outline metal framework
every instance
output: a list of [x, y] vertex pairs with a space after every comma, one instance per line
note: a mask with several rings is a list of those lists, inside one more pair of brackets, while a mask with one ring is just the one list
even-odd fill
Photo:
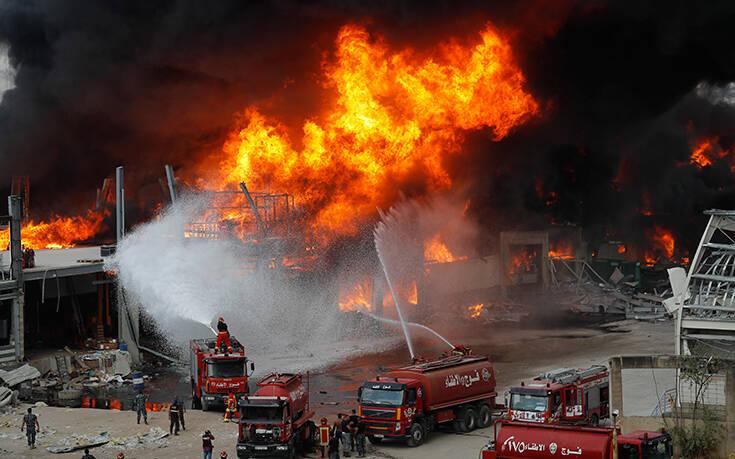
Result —
[[735, 210], [709, 210], [704, 213], [709, 216], [709, 220], [687, 274], [686, 298], [682, 298], [681, 305], [678, 309], [676, 325], [676, 355], [714, 355], [724, 358], [735, 357]]

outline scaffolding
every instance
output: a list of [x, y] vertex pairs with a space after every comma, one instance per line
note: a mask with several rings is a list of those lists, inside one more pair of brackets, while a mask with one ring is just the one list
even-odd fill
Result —
[[686, 277], [686, 285], [677, 309], [676, 338], [676, 350], [678, 355], [716, 355], [723, 358], [735, 358], [735, 210], [709, 210], [704, 213], [710, 217]]

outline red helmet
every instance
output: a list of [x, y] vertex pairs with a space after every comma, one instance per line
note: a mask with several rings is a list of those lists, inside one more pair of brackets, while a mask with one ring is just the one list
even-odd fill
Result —
[[320, 421], [322, 425], [326, 425], [328, 423], [328, 419], [326, 417], [322, 417]]
[[228, 456], [227, 452], [225, 451], [221, 451], [220, 456], [220, 458], [227, 458]]
[[125, 458], [125, 454], [123, 452], [119, 452], [117, 456], [117, 459], [123, 459]]

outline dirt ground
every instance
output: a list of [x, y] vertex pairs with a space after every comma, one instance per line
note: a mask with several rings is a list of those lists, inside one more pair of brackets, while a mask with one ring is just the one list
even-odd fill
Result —
[[[477, 353], [488, 353], [494, 362], [498, 380], [498, 392], [501, 403], [507, 387], [548, 369], [604, 363], [613, 355], [672, 353], [674, 344], [673, 325], [671, 321], [654, 323], [627, 321], [606, 329], [595, 324], [575, 326], [555, 326], [526, 328], [494, 327], [493, 332], [473, 333], [462, 342], [471, 346]], [[0, 457], [29, 458], [58, 456], [45, 451], [47, 446], [58, 444], [63, 438], [73, 434], [95, 435], [104, 432], [117, 439], [146, 433], [153, 425], [168, 430], [167, 413], [149, 413], [150, 426], [135, 424], [135, 413], [90, 409], [75, 409], [44, 407], [36, 409], [41, 427], [36, 450], [28, 450], [19, 427], [24, 405], [13, 412], [0, 415]], [[338, 412], [347, 412], [355, 406], [355, 389], [364, 379], [373, 375], [380, 366], [388, 366], [406, 361], [401, 348], [392, 352], [359, 357], [325, 371], [312, 374], [311, 381], [312, 407], [319, 416], [333, 417]], [[226, 450], [231, 458], [235, 458], [236, 425], [222, 422], [221, 413], [188, 411], [186, 416], [187, 430], [180, 435], [162, 440], [160, 445], [149, 445], [125, 450], [126, 458], [201, 458], [201, 435], [204, 429], [211, 429], [216, 438], [215, 445], [217, 451]], [[422, 447], [413, 449], [401, 444], [384, 444], [377, 447], [369, 446], [369, 457], [404, 459], [462, 457], [475, 458], [492, 433], [492, 428], [465, 434], [456, 434], [450, 431], [433, 433]], [[652, 409], [656, 404], [655, 396], [648, 391], [633, 389], [625, 393], [625, 406], [642, 406], [643, 411]], [[115, 458], [120, 449], [110, 445], [96, 448], [92, 452], [98, 458]], [[82, 457], [82, 451], [61, 455], [65, 457]], [[627, 379], [635, 382], [638, 376], [626, 375]], [[641, 379], [635, 387], [648, 387]]]

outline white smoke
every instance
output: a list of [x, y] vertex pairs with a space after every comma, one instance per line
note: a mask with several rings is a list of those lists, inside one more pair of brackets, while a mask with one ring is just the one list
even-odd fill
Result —
[[[231, 333], [244, 344], [251, 359], [256, 361], [261, 371], [271, 369], [295, 371], [319, 368], [352, 354], [378, 350], [395, 342], [374, 341], [370, 346], [360, 341], [359, 334], [344, 330], [344, 320], [337, 308], [330, 278], [315, 286], [305, 286], [289, 280], [277, 270], [265, 269], [255, 273], [247, 269], [245, 247], [238, 241], [222, 241], [184, 237], [184, 228], [201, 214], [206, 204], [202, 198], [191, 197], [179, 201], [163, 213], [159, 219], [137, 227], [119, 245], [115, 255], [107, 264], [107, 268], [118, 270], [118, 277], [129, 299], [137, 302], [154, 319], [158, 329], [183, 349], [189, 339], [211, 336], [212, 332], [207, 329], [220, 316], [226, 317]], [[347, 342], [338, 341], [346, 335], [353, 339]]]

